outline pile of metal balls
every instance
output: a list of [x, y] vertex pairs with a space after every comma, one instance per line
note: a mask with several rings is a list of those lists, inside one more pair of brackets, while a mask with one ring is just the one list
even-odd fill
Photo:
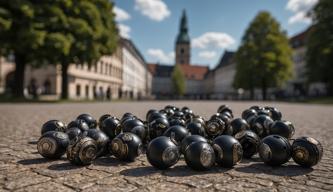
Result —
[[200, 116], [195, 114], [187, 107], [179, 108], [168, 105], [162, 110], [148, 110], [145, 122], [131, 113], [125, 113], [121, 119], [107, 114], [100, 117], [98, 121], [88, 114], [81, 114], [67, 125], [58, 120], [51, 120], [42, 125], [41, 136], [37, 144], [38, 152], [46, 158], [57, 159], [66, 154], [69, 161], [76, 165], [89, 165], [98, 157], [109, 155], [114, 155], [117, 159], [125, 161], [134, 161], [140, 154], [145, 153], [150, 164], [159, 169], [166, 169], [176, 164], [183, 154], [186, 164], [191, 168], [197, 170], [207, 170], [216, 164], [223, 167], [232, 167], [244, 158], [250, 158], [259, 152], [259, 156], [266, 165], [276, 166], [284, 164], [292, 158], [299, 166], [310, 167], [315, 165], [322, 159], [323, 149], [319, 141], [310, 137], [303, 137], [292, 139], [295, 131], [293, 124], [288, 121], [282, 120], [282, 115], [278, 108], [253, 106], [243, 111], [241, 118], [235, 118], [230, 107], [223, 105], [207, 120]]

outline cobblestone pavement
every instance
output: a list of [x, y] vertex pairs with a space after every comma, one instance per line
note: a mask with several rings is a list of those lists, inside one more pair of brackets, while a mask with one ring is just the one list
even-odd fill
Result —
[[110, 113], [119, 117], [125, 112], [130, 111], [143, 119], [147, 110], [151, 108], [161, 108], [167, 104], [173, 104], [177, 106], [189, 106], [197, 113], [207, 118], [214, 113], [220, 104], [227, 104], [232, 107], [236, 116], [239, 116], [242, 110], [254, 104], [265, 105], [261, 103], [238, 102], [190, 102], [137, 102], [99, 103], [45, 104], [0, 104], [0, 131], [1, 135], [0, 142], [0, 191], [43, 191], [47, 190], [52, 191], [165, 191], [255, 191], [333, 191], [333, 106], [280, 103], [265, 103], [276, 106], [283, 112], [284, 118], [293, 122], [296, 128], [296, 136], [306, 135], [314, 137], [320, 140], [324, 147], [324, 155], [322, 161], [312, 169], [301, 168], [291, 161], [284, 166], [272, 168], [261, 163], [257, 157], [250, 161], [244, 160], [232, 169], [216, 167], [209, 171], [200, 172], [194, 171], [185, 166], [184, 159], [168, 170], [163, 171], [157, 170], [150, 166], [143, 154], [137, 161], [130, 163], [121, 162], [112, 157], [104, 157], [97, 160], [90, 166], [82, 167], [72, 166], [64, 157], [60, 160], [50, 161], [43, 158], [37, 153], [36, 142], [40, 135], [40, 126], [49, 119], [58, 119], [68, 122], [81, 113], [89, 113], [97, 117], [106, 113]]

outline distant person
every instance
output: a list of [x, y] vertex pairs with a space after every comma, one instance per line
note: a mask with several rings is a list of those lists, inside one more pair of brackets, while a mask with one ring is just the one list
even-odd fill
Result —
[[37, 99], [38, 97], [38, 87], [36, 81], [36, 79], [32, 78], [30, 81], [28, 88], [28, 91], [31, 96], [32, 94], [32, 98], [34, 99]]
[[111, 100], [112, 99], [111, 96], [111, 91], [110, 87], [108, 87], [106, 93], [106, 98], [107, 100]]

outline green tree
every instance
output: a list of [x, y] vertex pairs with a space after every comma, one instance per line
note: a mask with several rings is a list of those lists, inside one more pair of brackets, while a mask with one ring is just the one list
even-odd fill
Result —
[[172, 75], [172, 83], [175, 95], [176, 93], [177, 95], [178, 96], [183, 96], [185, 92], [186, 85], [185, 84], [185, 77], [180, 66], [177, 64], [176, 64], [173, 70]]
[[237, 65], [236, 68], [236, 74], [234, 80], [234, 87], [249, 90], [253, 99], [254, 88], [261, 88], [262, 92], [262, 98], [265, 100], [267, 96], [267, 89], [271, 87], [277, 87], [283, 85], [292, 75], [292, 51], [289, 45], [287, 36], [281, 29], [279, 23], [267, 12], [260, 12], [250, 24], [243, 37], [240, 47], [237, 52], [235, 57]]
[[0, 42], [2, 55], [13, 54], [15, 58], [15, 70], [14, 75], [15, 87], [13, 87], [13, 95], [16, 97], [23, 97], [24, 81], [24, 74], [26, 65], [32, 62], [36, 56], [37, 51], [43, 44], [44, 40], [46, 36], [46, 32], [41, 28], [37, 27], [41, 24], [36, 20], [39, 16], [36, 10], [38, 4], [36, 0], [11, 0], [9, 1], [0, 1]]
[[[54, 2], [53, 0], [47, 0], [43, 7], [45, 15], [45, 26], [48, 32], [42, 52], [47, 60], [54, 64], [60, 63], [62, 71], [62, 88], [61, 99], [68, 99], [68, 69], [71, 64], [95, 64], [102, 55], [107, 55], [112, 54], [116, 47], [118, 38], [118, 33], [112, 12], [113, 8], [113, 4], [108, 0], [59, 0]], [[48, 5], [52, 3], [52, 7]]]
[[326, 83], [327, 87], [327, 91], [328, 95], [332, 96], [333, 94], [333, 44], [333, 1], [329, 0], [320, 0], [318, 3], [310, 13], [313, 19], [313, 24], [310, 30], [307, 41], [306, 58], [306, 66], [308, 78], [310, 82], [316, 82], [320, 81]]

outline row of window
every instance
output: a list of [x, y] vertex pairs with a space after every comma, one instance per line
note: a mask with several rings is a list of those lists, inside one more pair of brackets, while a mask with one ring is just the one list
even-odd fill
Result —
[[108, 75], [119, 78], [122, 78], [122, 70], [116, 67], [109, 63], [101, 61], [99, 61], [96, 65], [88, 66], [90, 65], [77, 64], [76, 67], [78, 69], [83, 69], [81, 70], [87, 69], [89, 71], [94, 71], [96, 73], [105, 74], [103, 75]]

